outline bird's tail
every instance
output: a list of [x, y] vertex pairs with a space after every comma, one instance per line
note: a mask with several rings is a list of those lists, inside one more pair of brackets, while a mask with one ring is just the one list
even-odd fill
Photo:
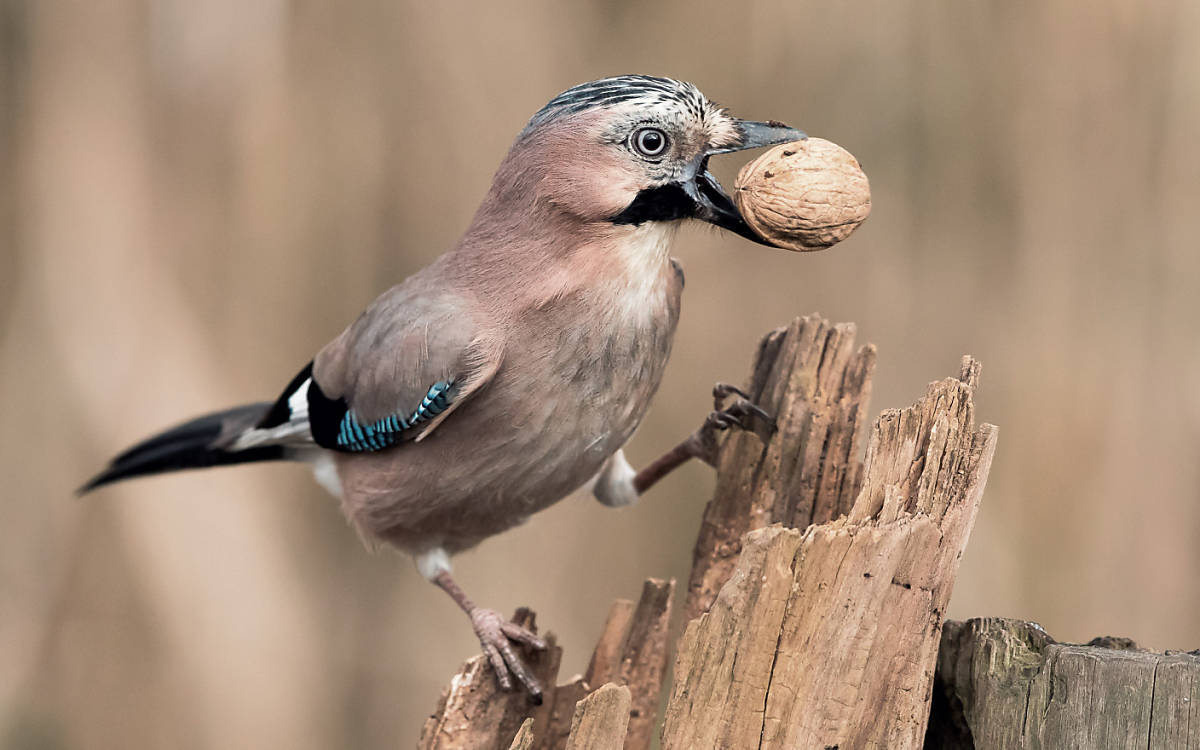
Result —
[[113, 458], [107, 467], [78, 490], [81, 495], [101, 486], [133, 477], [188, 469], [287, 458], [283, 445], [262, 445], [241, 450], [228, 449], [237, 437], [260, 421], [273, 405], [267, 402], [237, 407], [199, 417], [140, 442]]

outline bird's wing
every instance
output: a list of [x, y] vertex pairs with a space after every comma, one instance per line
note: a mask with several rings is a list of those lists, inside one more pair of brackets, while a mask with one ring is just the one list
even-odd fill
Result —
[[494, 375], [500, 364], [500, 347], [480, 332], [471, 302], [455, 292], [434, 290], [411, 279], [378, 298], [363, 314], [297, 375], [257, 426], [238, 437], [233, 447], [238, 450], [266, 444], [312, 445], [344, 452], [367, 452], [385, 449], [400, 442], [423, 439]]

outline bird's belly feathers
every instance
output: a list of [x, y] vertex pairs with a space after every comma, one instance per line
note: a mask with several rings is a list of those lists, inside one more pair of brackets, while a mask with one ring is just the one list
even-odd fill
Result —
[[582, 486], [635, 431], [661, 379], [668, 358], [678, 314], [682, 280], [670, 266], [659, 293], [647, 296], [645, 307], [630, 317], [627, 305], [612, 304], [598, 316], [587, 298], [559, 300], [552, 308], [532, 311], [518, 325], [494, 379], [425, 440], [376, 455], [339, 455], [346, 513], [361, 531], [413, 551], [437, 545], [456, 552], [515, 525]]

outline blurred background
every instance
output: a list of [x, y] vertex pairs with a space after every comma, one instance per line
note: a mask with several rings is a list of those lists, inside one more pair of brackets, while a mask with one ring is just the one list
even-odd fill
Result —
[[[909, 403], [971, 352], [985, 365], [977, 415], [1001, 427], [999, 450], [949, 615], [1004, 615], [1037, 620], [1062, 641], [1118, 633], [1153, 648], [1200, 648], [1200, 144], [1200, 4], [1186, 0], [963, 2], [614, 2], [483, 4], [308, 0], [0, 0], [0, 641], [0, 748], [390, 748], [411, 746], [444, 681], [478, 646], [464, 617], [399, 554], [368, 554], [331, 500], [295, 465], [262, 465], [139, 480], [75, 501], [71, 491], [126, 444], [198, 412], [274, 396], [299, 368], [373, 297], [447, 248], [465, 227], [513, 136], [548, 98], [577, 82], [632, 71], [686, 78], [741, 116], [781, 119], [851, 149], [873, 180], [874, 215], [848, 242], [824, 253], [796, 256], [693, 226], [676, 245], [689, 279], [674, 357], [654, 407], [627, 452], [640, 465], [690, 431], [706, 413], [713, 381], [742, 379], [760, 334], [805, 312], [851, 322], [880, 349], [872, 412]], [[565, 643], [565, 675], [582, 669], [613, 597], [637, 597], [644, 576], [685, 576], [712, 474], [693, 465], [668, 479], [636, 508], [614, 513], [580, 494], [458, 559], [459, 579], [479, 602], [504, 610], [528, 603]], [[715, 165], [727, 185], [745, 156]]]

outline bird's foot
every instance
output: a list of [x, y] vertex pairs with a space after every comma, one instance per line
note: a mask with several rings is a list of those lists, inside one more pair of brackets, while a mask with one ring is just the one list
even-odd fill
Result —
[[[755, 433], [765, 444], [776, 430], [775, 420], [765, 411], [749, 400], [749, 395], [735, 386], [719, 383], [713, 389], [714, 409], [707, 417], [704, 424], [689, 439], [689, 447], [694, 456], [712, 466], [716, 465], [719, 446], [718, 434], [734, 427]], [[729, 396], [737, 396], [732, 402], [726, 405]]]
[[543, 692], [541, 686], [513, 647], [513, 642], [537, 651], [546, 650], [546, 642], [526, 628], [507, 620], [495, 610], [475, 607], [469, 613], [474, 630], [497, 678], [500, 688], [506, 692], [513, 690], [513, 676], [518, 681], [528, 694], [531, 702], [541, 705]]

